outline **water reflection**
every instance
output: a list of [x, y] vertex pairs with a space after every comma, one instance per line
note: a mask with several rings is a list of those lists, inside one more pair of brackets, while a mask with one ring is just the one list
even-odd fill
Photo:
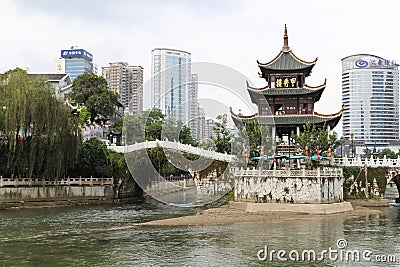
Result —
[[[282, 262], [262, 262], [257, 259], [257, 252], [266, 245], [271, 249], [298, 250], [311, 249], [319, 251], [332, 247], [336, 249], [336, 241], [342, 237], [347, 241], [349, 249], [369, 249], [381, 254], [400, 254], [398, 242], [400, 233], [400, 211], [398, 207], [382, 208], [384, 215], [362, 216], [347, 217], [343, 215], [317, 216], [290, 220], [249, 223], [225, 226], [179, 227], [159, 227], [139, 226], [134, 223], [170, 217], [197, 213], [194, 209], [175, 208], [155, 203], [144, 203], [140, 204], [129, 204], [53, 209], [42, 209], [11, 211], [0, 211], [0, 266], [182, 266], [360, 266], [371, 266], [367, 263], [329, 262], [304, 263]], [[383, 264], [376, 266], [391, 266]]]

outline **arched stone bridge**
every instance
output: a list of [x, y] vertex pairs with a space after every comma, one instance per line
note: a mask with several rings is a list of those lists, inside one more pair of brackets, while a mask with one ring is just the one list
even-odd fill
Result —
[[130, 145], [120, 146], [108, 146], [108, 148], [120, 153], [127, 153], [144, 149], [150, 148], [154, 148], [158, 146], [163, 148], [170, 149], [178, 151], [185, 152], [203, 157], [209, 158], [215, 160], [227, 162], [237, 162], [238, 160], [235, 155], [226, 154], [191, 146], [192, 145], [183, 144], [178, 142], [164, 141], [157, 140], [155, 141], [147, 141]]

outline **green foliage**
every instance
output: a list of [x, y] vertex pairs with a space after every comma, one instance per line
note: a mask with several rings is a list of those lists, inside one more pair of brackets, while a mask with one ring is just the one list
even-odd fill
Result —
[[380, 152], [379, 151], [378, 157], [381, 159], [383, 159], [385, 155], [387, 157], [385, 158], [390, 158], [394, 159], [398, 157], [399, 153], [396, 154], [395, 152], [388, 148], [385, 148], [385, 149]]
[[377, 150], [374, 146], [372, 150], [366, 148], [364, 151], [364, 157], [370, 158], [371, 156], [371, 155], [375, 158], [383, 159], [386, 155], [386, 158], [395, 159], [397, 159], [400, 155], [400, 150], [396, 153], [392, 150], [390, 148], [386, 148], [379, 152]]
[[74, 176], [91, 177], [111, 177], [113, 174], [113, 169], [111, 165], [109, 160], [107, 147], [97, 138], [92, 138], [84, 142], [79, 152], [78, 162], [74, 170], [70, 170], [70, 175]]
[[152, 110], [145, 111], [143, 115], [143, 119], [145, 119], [145, 140], [152, 141], [157, 140], [161, 140], [161, 136], [163, 128], [165, 117], [162, 113], [160, 109], [150, 109]]
[[[247, 149], [249, 158], [261, 156], [262, 145], [264, 148], [264, 156], [271, 156], [273, 153], [273, 146], [274, 146], [270, 132], [269, 126], [261, 126], [256, 119], [254, 119], [245, 123], [243, 128], [239, 129], [238, 134], [234, 136], [232, 143], [233, 150], [239, 157], [243, 157], [244, 153], [244, 149]], [[260, 168], [262, 166], [259, 164], [265, 164], [262, 168], [269, 168], [270, 162], [266, 161], [259, 161], [257, 163]], [[251, 161], [249, 164], [253, 164]]]
[[234, 201], [234, 189], [232, 189], [226, 193], [223, 197], [214, 201], [210, 203], [205, 205], [205, 208], [216, 208], [229, 204], [230, 201]]
[[98, 115], [100, 114], [106, 117], [111, 117], [114, 113], [114, 109], [117, 105], [119, 96], [115, 93], [107, 88], [107, 84], [106, 80], [102, 77], [95, 74], [85, 73], [80, 75], [73, 81], [72, 90], [69, 95], [73, 101], [81, 105], [85, 105], [90, 113], [91, 115], [91, 121], [93, 122]]
[[331, 148], [333, 153], [337, 147], [341, 146], [341, 141], [337, 137], [337, 132], [331, 132], [330, 134], [325, 124], [322, 129], [317, 129], [316, 126], [308, 122], [303, 128], [303, 130], [298, 137], [295, 133], [292, 133], [292, 137], [295, 141], [296, 145], [296, 149], [299, 149], [304, 152], [306, 149], [307, 145], [309, 150], [309, 155], [316, 154], [316, 147], [318, 146], [320, 147], [321, 155], [328, 155], [328, 149]]
[[264, 146], [264, 155], [272, 155], [273, 153], [273, 149], [272, 138], [269, 133], [269, 127], [265, 126], [261, 126], [256, 119], [254, 119], [250, 121], [245, 123], [245, 129], [248, 137], [248, 141], [250, 148], [250, 157], [259, 156], [261, 155], [261, 146]]
[[78, 105], [79, 111], [78, 122], [80, 127], [81, 127], [85, 126], [90, 119], [91, 117], [91, 113], [88, 111], [86, 106], [82, 106]]
[[[124, 121], [124, 117], [122, 118], [121, 118], [117, 120], [110, 126], [109, 131], [117, 131], [122, 132], [123, 128]], [[125, 116], [128, 117], [132, 117], [130, 116]]]
[[[165, 117], [159, 109], [152, 109], [144, 112], [142, 116], [140, 117], [133, 115], [129, 116], [125, 116], [123, 125], [126, 136], [127, 143], [131, 144], [145, 141], [146, 140], [150, 141], [159, 140], [166, 138], [171, 141], [175, 140], [185, 144], [197, 145], [191, 136], [190, 130], [191, 129], [181, 124], [177, 125], [171, 121], [165, 119]], [[164, 176], [185, 174], [187, 173], [177, 168], [169, 162], [164, 152], [164, 149], [160, 147], [149, 149], [147, 149], [147, 153], [153, 165], [157, 172]], [[184, 156], [190, 160], [194, 160], [198, 158], [197, 156], [186, 154]], [[116, 128], [121, 122], [116, 122]]]
[[180, 129], [179, 136], [179, 140], [180, 142], [185, 144], [189, 144], [193, 146], [197, 146], [197, 144], [193, 138], [192, 139], [191, 133], [191, 129], [189, 127], [185, 126], [184, 126]]
[[53, 89], [43, 80], [30, 80], [25, 70], [15, 69], [0, 75], [0, 152], [1, 158], [0, 163], [2, 176], [9, 176], [13, 175], [25, 177], [33, 177], [51, 179], [56, 179], [66, 174], [67, 169], [76, 163], [81, 138], [77, 120], [72, 117], [68, 107], [56, 99]]
[[216, 119], [217, 119], [217, 121], [214, 126], [213, 130], [216, 136], [212, 136], [211, 138], [213, 141], [215, 145], [216, 149], [217, 152], [224, 153], [231, 153], [231, 142], [232, 136], [228, 130], [227, 125], [227, 114], [222, 114], [224, 115], [218, 115]]
[[[365, 198], [365, 193], [361, 192], [361, 188], [366, 188], [365, 187], [365, 172], [364, 168], [354, 167], [343, 167], [344, 183], [343, 185], [344, 199], [350, 199]], [[368, 181], [370, 185], [369, 190], [369, 195], [371, 199], [375, 196], [371, 192], [374, 179], [375, 178], [377, 182], [380, 194], [383, 196], [385, 193], [387, 182], [386, 176], [388, 169], [387, 167], [382, 167], [372, 168], [368, 167], [367, 170], [368, 177]], [[358, 189], [358, 194], [355, 189], [350, 195], [350, 189], [353, 183], [356, 182]], [[361, 181], [361, 187], [359, 186]]]

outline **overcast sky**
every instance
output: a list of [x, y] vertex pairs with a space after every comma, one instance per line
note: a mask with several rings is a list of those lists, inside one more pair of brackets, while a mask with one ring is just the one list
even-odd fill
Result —
[[[287, 23], [289, 38], [289, 45], [296, 55], [305, 60], [310, 61], [319, 58], [307, 83], [315, 86], [321, 84], [327, 77], [327, 87], [316, 107], [316, 112], [329, 114], [337, 112], [341, 107], [341, 59], [347, 56], [360, 53], [367, 53], [398, 61], [400, 38], [398, 25], [399, 1], [346, 0], [324, 1], [319, 0], [285, 1], [214, 1], [210, 0], [196, 1], [169, 1], [155, 0], [139, 1], [71, 0], [67, 1], [31, 0], [0, 0], [1, 41], [0, 46], [0, 72], [17, 67], [28, 68], [31, 73], [46, 73], [54, 71], [54, 59], [60, 56], [60, 50], [76, 46], [91, 52], [99, 69], [111, 62], [126, 61], [133, 65], [140, 65], [144, 67], [144, 80], [150, 78], [151, 50], [157, 47], [175, 48], [191, 52], [193, 62], [212, 62], [228, 66], [247, 76], [257, 86], [265, 86], [264, 81], [258, 77], [258, 67], [255, 61], [267, 62], [277, 55], [283, 44], [283, 27]], [[146, 104], [150, 96], [149, 92], [145, 92]], [[243, 83], [243, 95], [248, 93]], [[200, 96], [210, 93], [202, 92], [200, 87]], [[233, 106], [234, 110], [241, 108]]]

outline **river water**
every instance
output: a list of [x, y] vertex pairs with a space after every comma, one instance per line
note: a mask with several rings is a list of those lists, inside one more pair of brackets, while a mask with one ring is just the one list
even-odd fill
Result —
[[[240, 224], [226, 226], [168, 227], [140, 226], [135, 223], [196, 213], [195, 209], [175, 208], [155, 203], [141, 203], [137, 204], [123, 204], [46, 209], [6, 210], [0, 211], [0, 266], [152, 266], [400, 266], [400, 207], [382, 208], [384, 215], [346, 217], [342, 215], [313, 217], [308, 219]], [[360, 259], [342, 256], [349, 250], [355, 251], [361, 255], [366, 251], [371, 253]], [[299, 261], [304, 250], [312, 250], [316, 252], [316, 260], [309, 260], [306, 253], [303, 262]], [[279, 260], [276, 254], [264, 260], [265, 252], [270, 255], [271, 250], [283, 250], [287, 253]], [[375, 260], [374, 256], [381, 256], [379, 260], [394, 260], [398, 262], [372, 262], [366, 260]], [[329, 256], [321, 252], [330, 248], [339, 251]], [[389, 188], [387, 197], [393, 199], [396, 193], [394, 188]], [[318, 261], [319, 255], [324, 255], [324, 260]], [[298, 262], [294, 250], [300, 254]]]

